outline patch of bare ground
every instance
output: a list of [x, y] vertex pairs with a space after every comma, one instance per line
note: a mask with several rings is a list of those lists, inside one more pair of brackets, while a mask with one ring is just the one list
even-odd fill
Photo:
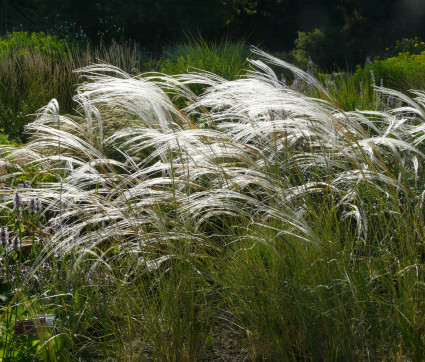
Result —
[[251, 361], [248, 351], [241, 345], [241, 336], [235, 332], [227, 329], [216, 327], [214, 332], [215, 338], [210, 352], [206, 358], [202, 359], [202, 361], [209, 361], [220, 362], [224, 361], [228, 362]]

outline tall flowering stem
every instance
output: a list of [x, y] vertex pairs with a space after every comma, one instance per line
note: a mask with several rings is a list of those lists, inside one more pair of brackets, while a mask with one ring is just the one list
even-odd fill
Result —
[[22, 198], [18, 191], [16, 191], [14, 195], [13, 202], [13, 209], [16, 210], [21, 210], [22, 208]]

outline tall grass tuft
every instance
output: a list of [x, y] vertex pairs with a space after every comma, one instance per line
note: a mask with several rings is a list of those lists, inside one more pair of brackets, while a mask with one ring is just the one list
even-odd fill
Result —
[[[375, 91], [395, 98], [400, 107], [384, 110], [344, 111], [328, 90], [312, 76], [253, 47], [256, 60], [248, 60], [252, 69], [244, 76], [230, 81], [204, 70], [172, 76], [152, 73], [132, 76], [117, 67], [105, 64], [90, 65], [77, 71], [86, 78], [74, 95], [81, 115], [79, 121], [59, 114], [55, 101], [50, 102], [27, 127], [31, 140], [21, 148], [3, 147], [3, 163], [8, 166], [25, 157], [26, 165], [1, 177], [7, 182], [24, 175], [34, 180], [33, 186], [20, 191], [24, 203], [35, 196], [42, 202], [44, 213], [59, 227], [44, 237], [32, 271], [53, 257], [65, 264], [68, 277], [107, 275], [113, 290], [98, 304], [99, 281], [85, 295], [84, 319], [95, 321], [95, 331], [81, 329], [86, 341], [69, 339], [113, 357], [115, 348], [130, 357], [152, 356], [160, 359], [189, 360], [211, 356], [220, 334], [232, 335], [253, 359], [424, 359], [422, 288], [424, 284], [424, 247], [423, 178], [425, 99], [423, 92], [413, 92], [413, 98], [378, 86]], [[292, 71], [321, 97], [311, 97], [282, 83], [266, 62]], [[112, 114], [131, 120], [132, 125], [107, 136], [103, 130], [103, 120]], [[4, 187], [5, 206], [13, 203], [13, 192]], [[191, 89], [200, 84], [206, 91], [196, 95]], [[184, 108], [176, 107], [175, 99], [183, 100]]]
[[135, 44], [126, 44], [122, 45], [115, 43], [108, 45], [93, 46], [88, 43], [66, 42], [68, 41], [40, 33], [27, 34], [29, 33], [16, 32], [0, 40], [0, 128], [14, 140], [23, 140], [24, 126], [31, 121], [31, 115], [47, 103], [52, 98], [58, 99], [64, 111], [70, 113], [73, 107], [72, 97], [78, 83], [78, 75], [72, 71], [101, 60], [117, 66], [129, 72], [140, 72], [145, 63], [149, 61], [149, 57]]
[[193, 38], [189, 38], [187, 43], [170, 46], [164, 49], [162, 56], [162, 60], [159, 67], [160, 71], [168, 75], [183, 74], [194, 68], [205, 70], [229, 80], [234, 79], [242, 73], [243, 73], [246, 67], [246, 59], [249, 55], [249, 48], [244, 41], [233, 42], [225, 38], [216, 43], [212, 43], [208, 42], [202, 38], [197, 39]]

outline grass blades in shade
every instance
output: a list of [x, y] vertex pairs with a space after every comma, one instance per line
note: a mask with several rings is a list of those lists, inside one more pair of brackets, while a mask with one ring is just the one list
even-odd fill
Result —
[[245, 71], [246, 65], [246, 59], [249, 55], [249, 48], [244, 41], [233, 42], [225, 38], [216, 43], [211, 43], [201, 38], [197, 39], [190, 37], [187, 43], [175, 45], [164, 49], [159, 69], [161, 72], [170, 75], [183, 74], [187, 73], [190, 69], [199, 69], [210, 72], [229, 80], [234, 79]]

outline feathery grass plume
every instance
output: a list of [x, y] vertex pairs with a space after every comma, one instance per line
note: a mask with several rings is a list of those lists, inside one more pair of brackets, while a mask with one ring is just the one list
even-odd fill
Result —
[[[249, 61], [254, 68], [244, 77], [230, 81], [202, 71], [170, 77], [163, 74], [132, 76], [116, 67], [105, 64], [90, 65], [77, 71], [88, 80], [78, 88], [75, 99], [87, 125], [57, 114], [57, 104], [53, 101], [41, 111], [37, 120], [26, 127], [33, 137], [21, 150], [9, 153], [8, 158], [24, 152], [30, 163], [37, 164], [41, 171], [54, 176], [51, 182], [39, 182], [36, 189], [21, 189], [25, 197], [38, 197], [50, 212], [58, 213], [63, 209], [61, 222], [69, 227], [51, 235], [50, 246], [60, 253], [76, 250], [85, 255], [97, 255], [99, 261], [118, 248], [141, 254], [147, 247], [175, 242], [180, 237], [186, 241], [191, 234], [193, 242], [207, 242], [209, 225], [218, 225], [226, 220], [237, 220], [273, 230], [280, 236], [291, 235], [307, 241], [320, 242], [320, 215], [328, 207], [337, 207], [346, 223], [357, 223], [356, 236], [367, 240], [368, 220], [377, 216], [370, 199], [374, 199], [386, 206], [383, 213], [409, 213], [412, 205], [404, 205], [416, 191], [411, 189], [413, 173], [404, 167], [414, 157], [425, 157], [418, 146], [424, 133], [416, 117], [423, 115], [423, 106], [400, 94], [381, 89], [410, 106], [384, 112], [343, 112], [320, 84], [312, 76], [254, 48], [256, 54], [275, 64], [289, 68], [323, 94], [323, 99], [311, 98], [282, 84], [270, 68], [260, 60]], [[103, 112], [108, 109], [131, 118], [134, 126], [120, 130], [105, 140], [102, 129]], [[203, 94], [195, 96], [187, 86], [201, 83], [209, 86]], [[187, 108], [178, 109], [171, 98], [177, 96], [186, 100]], [[111, 148], [119, 152], [117, 160], [106, 155]], [[102, 251], [106, 241], [112, 246]]]
[[[95, 267], [114, 276], [117, 285], [130, 291], [124, 296], [117, 291], [118, 300], [129, 304], [130, 316], [144, 316], [139, 321], [146, 339], [156, 336], [160, 340], [178, 324], [183, 325], [181, 312], [187, 310], [190, 316], [206, 300], [203, 287], [194, 282], [195, 278], [212, 278], [221, 289], [213, 292], [231, 313], [229, 321], [242, 327], [250, 345], [266, 358], [284, 360], [315, 356], [320, 360], [343, 356], [348, 359], [374, 352], [386, 330], [390, 347], [382, 346], [383, 356], [389, 348], [412, 350], [402, 356], [413, 359], [424, 339], [414, 331], [423, 330], [423, 306], [417, 296], [423, 281], [424, 229], [424, 174], [425, 94], [414, 91], [414, 99], [381, 87], [376, 90], [394, 97], [401, 106], [394, 109], [344, 112], [311, 76], [256, 50], [263, 60], [251, 61], [252, 69], [244, 76], [230, 81], [204, 71], [173, 76], [151, 73], [135, 77], [107, 64], [93, 65], [78, 71], [88, 81], [80, 86], [75, 97], [81, 116], [79, 120], [59, 115], [54, 101], [40, 111], [37, 120], [29, 125], [30, 142], [19, 149], [1, 145], [5, 165], [25, 156], [25, 165], [18, 165], [9, 174], [0, 176], [2, 181], [34, 180], [33, 186], [18, 189], [24, 201], [39, 199], [52, 226], [42, 234], [44, 249], [38, 256], [34, 270], [51, 256], [61, 257], [68, 254], [72, 264], [66, 271], [67, 278], [72, 269], [93, 275]], [[282, 84], [265, 61], [287, 66], [316, 89], [317, 98], [313, 98]], [[103, 134], [103, 120], [110, 115], [131, 120], [131, 125], [110, 135]], [[9, 194], [4, 209], [9, 211], [15, 189], [2, 187], [1, 194]], [[199, 96], [190, 91], [191, 84], [205, 84], [206, 91]], [[184, 306], [177, 309], [175, 289], [182, 294]], [[136, 271], [142, 271], [143, 282], [132, 285]], [[164, 318], [164, 308], [171, 308], [172, 318]], [[146, 304], [137, 304], [136, 292], [147, 293], [139, 298]], [[179, 346], [187, 342], [186, 333], [182, 331]], [[202, 296], [189, 303], [195, 291]], [[172, 101], [176, 99], [186, 107], [181, 109]], [[104, 304], [107, 317], [109, 304], [112, 298]], [[191, 318], [186, 325], [195, 326]], [[400, 326], [400, 333], [391, 333]]]
[[[200, 99], [199, 103], [189, 107], [189, 111], [194, 111], [199, 104], [213, 110], [205, 121], [213, 123], [219, 128], [247, 146], [260, 148], [265, 161], [262, 165], [281, 166], [276, 168], [288, 176], [290, 183], [282, 187], [288, 189], [295, 180], [298, 186], [307, 185], [308, 180], [323, 181], [326, 186], [320, 183], [323, 193], [328, 189], [338, 189], [340, 193], [331, 195], [332, 197], [358, 190], [360, 185], [365, 183], [371, 185], [373, 193], [380, 192], [379, 199], [390, 191], [394, 195], [394, 208], [399, 209], [399, 201], [392, 191], [402, 189], [408, 193], [408, 189], [394, 173], [396, 168], [409, 179], [409, 175], [403, 172], [405, 159], [416, 155], [423, 157], [423, 153], [411, 143], [412, 135], [410, 128], [394, 126], [405, 122], [399, 117], [394, 117], [392, 113], [376, 112], [361, 113], [357, 112], [344, 113], [332, 103], [307, 97], [288, 88], [281, 84], [270, 69], [259, 61], [255, 61], [263, 72], [253, 72], [247, 78], [231, 82], [226, 82], [210, 87]], [[262, 173], [269, 178], [272, 173], [263, 168]], [[309, 75], [298, 71], [306, 80]], [[364, 166], [369, 167], [369, 171], [363, 171]], [[276, 63], [277, 59], [266, 57]], [[403, 100], [403, 96], [398, 94], [398, 98]], [[325, 91], [324, 98], [329, 98]], [[384, 188], [378, 187], [383, 182]], [[317, 88], [323, 91], [318, 83]], [[356, 199], [362, 196], [357, 193]], [[359, 213], [355, 213], [358, 220]]]

